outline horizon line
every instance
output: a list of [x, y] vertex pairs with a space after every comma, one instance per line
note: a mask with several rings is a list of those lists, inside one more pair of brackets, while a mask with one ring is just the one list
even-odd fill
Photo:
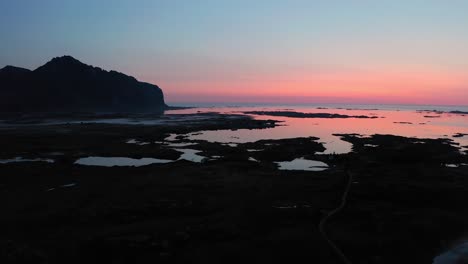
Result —
[[[364, 105], [373, 106], [379, 106], [377, 105], [384, 106], [427, 106], [450, 107], [468, 107], [468, 105], [446, 104], [435, 104], [401, 103], [354, 103], [332, 102], [334, 103], [329, 102], [325, 103], [315, 102], [300, 103], [282, 102], [284, 103], [276, 102], [239, 102], [217, 101], [200, 101], [196, 102], [182, 101], [166, 101], [166, 104], [170, 105], [171, 104], [210, 104], [241, 105], [335, 105], [333, 106], [340, 105], [357, 105], [366, 106]], [[420, 110], [426, 110], [425, 108]]]

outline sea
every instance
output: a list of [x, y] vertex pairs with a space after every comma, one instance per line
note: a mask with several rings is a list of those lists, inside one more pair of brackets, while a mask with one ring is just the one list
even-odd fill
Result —
[[277, 127], [265, 129], [249, 129], [206, 131], [201, 131], [187, 135], [190, 140], [206, 140], [211, 142], [232, 143], [239, 143], [252, 142], [263, 139], [277, 139], [301, 137], [318, 137], [326, 149], [325, 154], [335, 153], [340, 154], [352, 151], [352, 145], [340, 139], [336, 134], [349, 134], [353, 133], [368, 136], [375, 134], [381, 134], [430, 139], [445, 138], [452, 140], [454, 144], [458, 145], [462, 151], [468, 150], [468, 106], [404, 105], [354, 105], [332, 104], [263, 104], [179, 103], [169, 105], [184, 107], [194, 107], [185, 109], [167, 111], [166, 114], [188, 114], [210, 112], [215, 112], [229, 114], [240, 114], [253, 111], [288, 111], [306, 113], [322, 113], [339, 114], [351, 116], [358, 116], [362, 115], [375, 118], [303, 118], [257, 115], [250, 115], [256, 119], [270, 119], [282, 121]]

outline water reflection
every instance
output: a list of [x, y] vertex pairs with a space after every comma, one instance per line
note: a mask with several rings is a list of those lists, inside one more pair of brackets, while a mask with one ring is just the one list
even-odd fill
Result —
[[168, 143], [164, 145], [167, 145], [165, 146], [172, 147], [184, 147], [196, 145], [199, 143]]
[[21, 157], [15, 157], [17, 158], [10, 159], [6, 159], [0, 160], [0, 164], [14, 163], [19, 162], [39, 162], [54, 163], [55, 161], [51, 159], [44, 159], [40, 158], [32, 159], [25, 159]]
[[125, 143], [130, 144], [134, 144], [139, 145], [141, 146], [151, 144], [148, 142], [141, 142], [135, 139], [130, 139]]
[[[94, 166], [102, 166], [106, 167], [121, 166], [132, 166], [137, 167], [144, 166], [152, 164], [162, 164], [169, 163], [177, 161], [175, 160], [171, 160], [151, 158], [142, 158], [138, 159], [125, 157], [105, 157], [89, 156], [91, 157], [81, 158], [74, 162], [79, 165]], [[202, 162], [208, 158], [196, 154], [202, 151], [190, 149], [174, 149], [182, 153], [180, 157], [177, 160], [186, 160], [192, 162], [198, 163]]]
[[252, 157], [249, 157], [248, 160], [250, 161], [257, 162], [261, 162], [256, 159]]
[[137, 167], [144, 166], [152, 164], [160, 164], [172, 162], [174, 161], [170, 160], [159, 159], [149, 158], [145, 158], [137, 159], [125, 157], [102, 157], [90, 156], [92, 157], [80, 158], [74, 163], [79, 165], [94, 166], [102, 166], [106, 167], [121, 166], [133, 166]]
[[323, 171], [328, 169], [328, 165], [326, 163], [318, 161], [313, 160], [309, 160], [302, 158], [298, 158], [291, 161], [278, 162], [274, 162], [279, 165], [279, 169], [282, 170], [295, 170], [314, 171]]
[[[257, 130], [241, 129], [236, 130], [202, 131], [198, 133], [188, 134], [188, 140], [206, 140], [212, 142], [231, 143], [239, 143], [252, 142], [263, 139], [278, 139], [313, 136], [318, 137], [326, 148], [325, 154], [336, 153], [346, 153], [351, 151], [352, 145], [333, 135], [337, 134], [356, 133], [364, 135], [381, 134], [390, 134], [408, 137], [431, 138], [450, 138], [462, 146], [468, 146], [468, 137], [452, 137], [458, 133], [468, 133], [468, 115], [445, 113], [439, 113], [437, 118], [427, 118], [428, 113], [411, 110], [398, 110], [340, 109], [334, 108], [320, 109], [308, 107], [292, 106], [288, 107], [292, 111], [308, 113], [333, 113], [347, 115], [377, 115], [383, 117], [374, 119], [338, 118], [296, 118], [273, 116], [265, 116], [251, 115], [257, 119], [273, 119], [283, 121], [282, 125], [274, 128]], [[217, 108], [201, 108], [170, 111], [171, 113], [216, 112], [232, 114], [247, 111], [277, 111], [283, 109], [276, 107], [221, 107]], [[172, 135], [166, 140], [175, 139], [176, 135]], [[400, 122], [406, 122], [412, 124], [404, 124]]]
[[202, 162], [206, 157], [198, 155], [196, 154], [202, 151], [190, 149], [174, 149], [177, 151], [182, 152], [182, 154], [179, 160], [185, 160], [198, 163]]

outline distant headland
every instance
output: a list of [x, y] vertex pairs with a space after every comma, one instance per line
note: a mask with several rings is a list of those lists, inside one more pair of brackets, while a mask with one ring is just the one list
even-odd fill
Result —
[[9, 66], [0, 69], [0, 112], [130, 112], [161, 113], [167, 108], [162, 90], [157, 85], [141, 82], [132, 77], [116, 71], [107, 71], [100, 68], [85, 64], [70, 56], [63, 56], [54, 58], [42, 66], [32, 71], [27, 69]]

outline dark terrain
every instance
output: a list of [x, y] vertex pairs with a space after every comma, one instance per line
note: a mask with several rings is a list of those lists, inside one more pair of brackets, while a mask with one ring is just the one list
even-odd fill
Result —
[[[386, 135], [363, 136], [352, 134], [339, 136], [353, 144], [353, 153], [339, 155], [319, 154], [325, 148], [315, 137], [275, 140], [263, 140], [234, 147], [201, 141], [189, 148], [201, 150], [200, 156], [223, 156], [200, 163], [185, 161], [136, 167], [99, 167], [74, 165], [77, 158], [91, 156], [116, 156], [176, 159], [181, 154], [162, 142], [170, 133], [181, 134], [205, 130], [250, 128], [260, 129], [278, 125], [274, 120], [255, 120], [245, 117], [212, 114], [211, 122], [186, 122], [169, 126], [92, 124], [35, 125], [7, 126], [0, 129], [0, 158], [52, 158], [56, 163], [33, 162], [0, 164], [0, 203], [2, 210], [0, 221], [0, 263], [237, 263], [254, 261], [264, 263], [342, 263], [324, 239], [318, 227], [322, 218], [340, 204], [343, 192], [352, 178], [351, 187], [344, 209], [329, 219], [325, 226], [326, 233], [352, 263], [432, 263], [432, 259], [467, 234], [468, 166], [449, 167], [445, 164], [468, 163], [467, 156], [460, 153], [449, 139], [416, 139]], [[278, 170], [274, 161], [291, 160], [300, 156], [329, 163], [330, 169], [322, 172]], [[149, 145], [126, 144], [127, 139], [136, 139]], [[189, 142], [184, 136], [178, 136], [176, 142]], [[249, 157], [253, 157], [260, 162], [248, 161]]]
[[250, 111], [246, 112], [242, 112], [245, 114], [257, 115], [276, 116], [283, 117], [304, 118], [365, 118], [365, 119], [369, 118], [374, 119], [380, 117], [375, 116], [357, 115], [359, 116], [353, 115], [347, 115], [332, 113], [306, 113], [291, 111]]

